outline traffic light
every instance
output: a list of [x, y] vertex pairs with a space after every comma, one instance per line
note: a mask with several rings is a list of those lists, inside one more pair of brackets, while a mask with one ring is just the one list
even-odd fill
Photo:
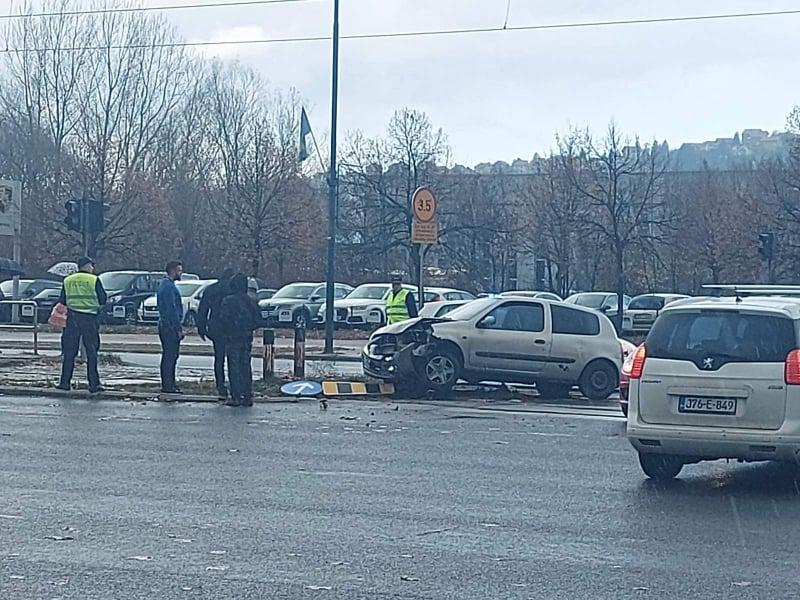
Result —
[[764, 260], [770, 260], [773, 258], [774, 248], [774, 233], [761, 233], [758, 237], [758, 252]]
[[93, 233], [99, 233], [105, 230], [106, 226], [109, 225], [105, 215], [110, 206], [99, 201], [88, 201], [88, 216], [87, 231]]
[[65, 203], [66, 215], [64, 222], [70, 231], [82, 232], [82, 213], [80, 201], [70, 200]]

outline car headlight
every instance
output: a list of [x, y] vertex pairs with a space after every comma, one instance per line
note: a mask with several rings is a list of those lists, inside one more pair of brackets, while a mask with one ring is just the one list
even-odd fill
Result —
[[367, 305], [359, 305], [351, 307], [351, 311], [364, 311], [368, 309], [370, 307]]
[[116, 296], [111, 296], [108, 300], [109, 305], [110, 304], [114, 304], [120, 301], [121, 301], [122, 297], [121, 295], [114, 295]]

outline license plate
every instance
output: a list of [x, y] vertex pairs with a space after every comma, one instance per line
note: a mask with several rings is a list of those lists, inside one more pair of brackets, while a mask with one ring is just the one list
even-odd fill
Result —
[[379, 323], [383, 320], [382, 319], [381, 313], [380, 313], [376, 311], [369, 314], [367, 318], [367, 322], [372, 323]]
[[680, 397], [678, 401], [678, 412], [683, 413], [708, 414], [735, 415], [737, 407], [737, 400], [730, 398], [689, 397]]
[[23, 305], [22, 308], [21, 312], [22, 316], [29, 317], [33, 316], [34, 314], [34, 307], [30, 305]]
[[115, 306], [113, 309], [113, 313], [112, 313], [114, 318], [125, 318], [126, 314], [126, 311], [125, 306]]
[[285, 310], [280, 310], [278, 314], [278, 318], [279, 322], [291, 322], [292, 320], [292, 314], [291, 310], [289, 310], [283, 309]]

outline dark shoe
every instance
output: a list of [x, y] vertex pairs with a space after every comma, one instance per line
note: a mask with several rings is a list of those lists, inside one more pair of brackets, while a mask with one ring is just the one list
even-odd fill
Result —
[[224, 402], [228, 400], [228, 395], [227, 390], [218, 390], [217, 395], [217, 397], [220, 402]]
[[59, 384], [55, 386], [55, 389], [63, 391], [71, 391], [71, 387], [72, 386], [68, 385]]
[[227, 406], [229, 406], [238, 407], [243, 405], [238, 400], [234, 399], [230, 399], [223, 403]]
[[98, 386], [93, 388], [89, 388], [89, 393], [92, 394], [96, 394], [101, 393], [105, 391], [105, 388], [101, 386]]
[[253, 400], [250, 398], [246, 398], [241, 400], [240, 405], [242, 406], [249, 407], [253, 406]]

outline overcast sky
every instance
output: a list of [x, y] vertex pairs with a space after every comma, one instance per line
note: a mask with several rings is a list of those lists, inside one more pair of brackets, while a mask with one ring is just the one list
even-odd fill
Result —
[[[782, 129], [792, 105], [800, 102], [800, 79], [797, 75], [799, 15], [694, 23], [637, 25], [584, 29], [492, 33], [444, 37], [343, 41], [341, 50], [340, 131], [359, 129], [370, 135], [380, 134], [393, 111], [405, 105], [422, 110], [448, 134], [455, 161], [463, 164], [531, 157], [552, 147], [554, 133], [579, 124], [601, 131], [612, 116], [624, 131], [667, 140], [673, 148], [682, 142], [727, 137], [744, 128]], [[294, 4], [171, 11], [164, 13], [187, 39], [198, 41], [328, 34], [333, 0], [313, 0]], [[345, 34], [503, 25], [508, 0], [342, 0], [341, 30]], [[511, 0], [510, 25], [789, 9], [798, 8], [796, 0]], [[205, 52], [239, 59], [257, 69], [275, 86], [296, 88], [307, 102], [313, 129], [327, 133], [330, 107], [330, 43], [321, 42], [214, 48]], [[172, 4], [199, 0], [144, 0], [145, 5]]]

